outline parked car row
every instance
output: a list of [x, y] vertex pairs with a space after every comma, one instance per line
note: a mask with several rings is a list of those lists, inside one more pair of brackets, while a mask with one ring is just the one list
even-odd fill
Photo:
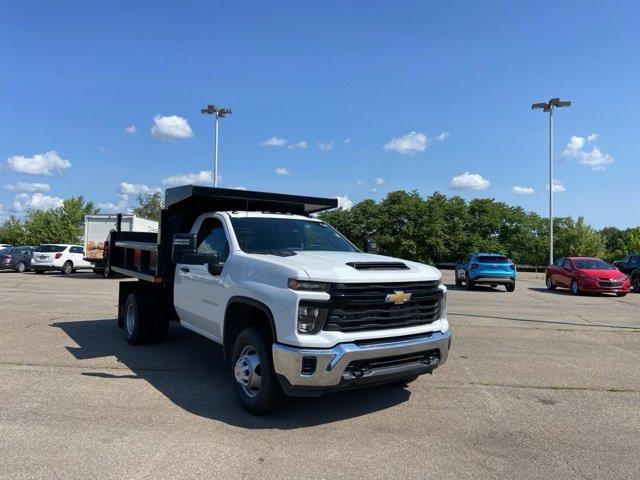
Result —
[[70, 274], [80, 269], [93, 269], [93, 265], [84, 259], [84, 251], [83, 246], [67, 244], [44, 244], [37, 247], [27, 246], [22, 246], [16, 247], [6, 246], [0, 249], [0, 269], [9, 269], [18, 272], [23, 272], [32, 270], [37, 274], [41, 274], [47, 271], [54, 270], [62, 272], [64, 274]]
[[[640, 293], [640, 254], [632, 254], [611, 264], [599, 258], [585, 257], [563, 257], [558, 259], [546, 269], [545, 281], [548, 289], [567, 288], [575, 295], [583, 293], [612, 293], [621, 297], [633, 290]], [[494, 287], [503, 284], [509, 293], [515, 291], [516, 277], [516, 268], [512, 261], [500, 253], [490, 253], [480, 252], [467, 255], [464, 260], [457, 262], [455, 269], [455, 284], [459, 287], [464, 285], [469, 291], [477, 285], [487, 285]]]

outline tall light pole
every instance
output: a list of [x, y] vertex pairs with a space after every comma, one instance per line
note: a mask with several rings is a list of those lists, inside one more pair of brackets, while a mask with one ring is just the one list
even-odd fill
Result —
[[553, 188], [554, 184], [553, 173], [553, 109], [559, 107], [567, 107], [571, 106], [571, 101], [562, 101], [558, 98], [553, 98], [545, 103], [533, 103], [531, 109], [543, 109], [543, 111], [549, 113], [549, 124], [548, 129], [549, 143], [548, 147], [549, 165], [549, 226], [550, 230], [549, 243], [549, 265], [553, 264], [554, 260], [554, 253], [553, 249], [554, 245], [553, 214]]
[[219, 107], [214, 106], [216, 105], [209, 105], [205, 108], [201, 108], [201, 114], [215, 114], [214, 143], [214, 158], [213, 179], [214, 187], [217, 187], [218, 181], [218, 150], [219, 128], [219, 119], [223, 118], [227, 115], [233, 113], [230, 109]]

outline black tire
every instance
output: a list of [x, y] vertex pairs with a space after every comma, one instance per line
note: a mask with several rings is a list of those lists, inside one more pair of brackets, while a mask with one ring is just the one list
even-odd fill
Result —
[[36, 269], [34, 269], [34, 273], [39, 275], [44, 274], [44, 270]]
[[[252, 414], [261, 415], [277, 409], [282, 403], [284, 396], [274, 371], [271, 350], [271, 341], [270, 336], [267, 332], [253, 328], [247, 328], [241, 332], [236, 339], [232, 350], [231, 361], [231, 371], [237, 396], [245, 409]], [[259, 382], [257, 388], [255, 382]]]
[[578, 282], [574, 279], [571, 283], [571, 290], [572, 294], [576, 295], [580, 295], [581, 293]]
[[144, 292], [134, 292], [129, 294], [125, 302], [123, 313], [124, 317], [123, 322], [125, 338], [129, 344], [134, 345], [145, 343], [150, 340], [151, 332], [151, 325], [150, 321], [151, 310], [151, 306]]
[[628, 294], [624, 293], [616, 293], [616, 296], [619, 297], [624, 297]]
[[515, 283], [511, 283], [513, 284], [509, 284], [505, 285], [507, 293], [508, 292], [514, 292], [515, 290]]
[[456, 274], [455, 272], [455, 283], [456, 287], [461, 287], [463, 282], [462, 281], [458, 276], [457, 272]]
[[24, 273], [26, 270], [26, 264], [23, 262], [19, 262], [16, 266], [16, 267], [15, 271], [19, 273]]
[[61, 271], [62, 274], [67, 275], [69, 275], [74, 272], [73, 267], [73, 263], [70, 261], [66, 261], [63, 265]]
[[387, 385], [397, 387], [405, 387], [419, 378], [419, 376], [413, 376], [407, 378], [393, 381], [387, 384]]
[[[123, 312], [124, 317], [123, 322], [124, 331], [127, 342], [133, 345], [162, 341], [166, 336], [169, 329], [169, 316], [164, 308], [166, 302], [162, 302], [158, 297], [151, 292], [143, 291], [137, 291], [129, 294], [125, 302]], [[129, 314], [131, 314], [131, 318], [127, 319]]]
[[548, 290], [552, 291], [556, 289], [556, 286], [554, 285], [552, 280], [551, 277], [547, 276], [546, 279], [546, 286]]
[[637, 275], [633, 275], [631, 280], [632, 286], [633, 291], [636, 293], [640, 293], [640, 274], [635, 274]]
[[471, 281], [468, 274], [466, 274], [465, 277], [465, 286], [467, 290], [473, 290], [475, 285], [474, 285], [473, 281]]

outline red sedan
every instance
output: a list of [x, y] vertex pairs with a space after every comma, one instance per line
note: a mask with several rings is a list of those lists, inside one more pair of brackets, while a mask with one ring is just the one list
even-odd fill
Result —
[[553, 290], [557, 288], [569, 288], [573, 294], [578, 295], [584, 292], [613, 293], [621, 297], [630, 292], [630, 282], [627, 276], [613, 266], [601, 259], [585, 257], [564, 257], [557, 260], [546, 269], [546, 285], [549, 290]]

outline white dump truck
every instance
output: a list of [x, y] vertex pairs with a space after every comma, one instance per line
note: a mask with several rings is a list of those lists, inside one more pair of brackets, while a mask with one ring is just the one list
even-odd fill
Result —
[[335, 229], [311, 214], [338, 206], [335, 199], [191, 186], [168, 188], [158, 233], [111, 231], [108, 262], [112, 270], [138, 280], [119, 282], [118, 324], [128, 342], [133, 345], [161, 340], [169, 332], [169, 321], [176, 321], [186, 328], [221, 345], [241, 404], [252, 413], [262, 414], [276, 407], [283, 396], [317, 396], [333, 391], [386, 383], [404, 384], [436, 369], [446, 361], [451, 339], [447, 313], [447, 290], [436, 267], [361, 251]]

